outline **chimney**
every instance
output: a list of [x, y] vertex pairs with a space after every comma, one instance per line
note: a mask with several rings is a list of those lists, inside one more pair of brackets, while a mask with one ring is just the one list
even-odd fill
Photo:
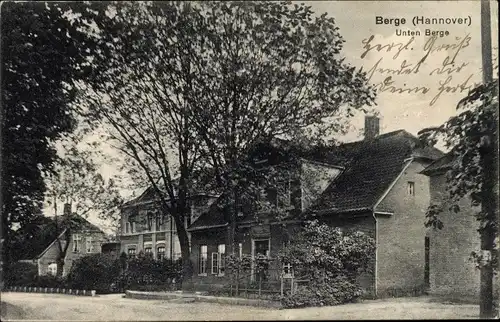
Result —
[[380, 121], [378, 117], [373, 115], [372, 116], [366, 115], [365, 118], [364, 134], [364, 138], [365, 140], [369, 140], [373, 139], [379, 135], [380, 125]]
[[69, 217], [71, 214], [71, 203], [65, 203], [64, 205], [63, 212], [63, 216], [65, 217]]

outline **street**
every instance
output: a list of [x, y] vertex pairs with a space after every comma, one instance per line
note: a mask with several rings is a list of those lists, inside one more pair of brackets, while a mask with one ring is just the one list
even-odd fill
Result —
[[197, 303], [176, 303], [172, 301], [142, 300], [123, 298], [122, 294], [104, 295], [96, 297], [75, 296], [54, 294], [18, 293], [1, 293], [2, 307], [1, 320], [91, 320], [95, 321], [104, 320], [254, 320], [294, 320], [369, 319], [469, 319], [478, 317], [479, 310], [477, 305], [463, 304], [446, 304], [433, 301], [427, 297], [374, 300], [331, 307], [292, 309], [283, 310], [196, 302]]

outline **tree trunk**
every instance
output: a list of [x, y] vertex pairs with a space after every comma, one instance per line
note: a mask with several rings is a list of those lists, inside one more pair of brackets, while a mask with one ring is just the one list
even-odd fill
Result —
[[193, 270], [191, 261], [190, 256], [189, 241], [188, 234], [184, 225], [184, 220], [175, 215], [174, 219], [176, 223], [178, 237], [181, 249], [182, 265], [182, 277], [183, 289], [185, 284], [188, 288], [191, 283], [191, 279], [193, 274]]
[[58, 278], [62, 278], [63, 276], [65, 260], [64, 261], [65, 256], [58, 256], [57, 260], [56, 261], [57, 266], [56, 277]]

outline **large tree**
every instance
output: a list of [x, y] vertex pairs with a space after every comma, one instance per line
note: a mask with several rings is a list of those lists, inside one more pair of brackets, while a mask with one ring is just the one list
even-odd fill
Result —
[[83, 67], [87, 64], [85, 57], [86, 35], [77, 30], [81, 23], [80, 19], [71, 24], [65, 17], [68, 7], [62, 3], [4, 2], [1, 9], [2, 105], [1, 121], [2, 129], [2, 230], [4, 263], [8, 264], [10, 256], [9, 246], [12, 229], [24, 225], [36, 213], [40, 210], [45, 188], [42, 174], [51, 170], [57, 155], [52, 143], [62, 135], [71, 131], [75, 127], [75, 122], [67, 104], [73, 100], [75, 91], [68, 86], [74, 79], [82, 76]]
[[[191, 119], [196, 128], [196, 134], [203, 143], [203, 154], [207, 163], [214, 173], [218, 183], [226, 192], [226, 217], [230, 224], [228, 235], [231, 252], [235, 250], [234, 239], [238, 205], [245, 202], [242, 198], [246, 193], [241, 188], [251, 179], [241, 174], [248, 173], [255, 176], [250, 169], [252, 165], [245, 162], [249, 153], [260, 143], [269, 144], [272, 139], [279, 137], [295, 141], [317, 139], [321, 144], [344, 130], [348, 119], [357, 110], [364, 110], [374, 102], [374, 91], [367, 83], [365, 74], [346, 62], [341, 55], [344, 40], [341, 35], [334, 19], [326, 14], [316, 16], [310, 7], [286, 2], [208, 2], [196, 10], [196, 15], [200, 17], [194, 28], [195, 35], [204, 34], [204, 37], [185, 37], [179, 52], [189, 64], [189, 68], [175, 70], [179, 77], [189, 79], [190, 101], [193, 111]], [[271, 171], [259, 171], [259, 177], [266, 176], [267, 185], [275, 185], [294, 169], [291, 162]]]
[[188, 199], [193, 187], [197, 168], [210, 168], [220, 188], [232, 195], [234, 187], [239, 184], [233, 177], [238, 168], [237, 164], [259, 143], [281, 135], [292, 137], [299, 134], [322, 135], [339, 129], [343, 123], [339, 120], [373, 101], [373, 91], [366, 83], [365, 77], [339, 55], [343, 41], [333, 19], [325, 15], [315, 18], [308, 6], [271, 2], [182, 2], [156, 3], [142, 2], [138, 4], [117, 3], [109, 7], [107, 16], [96, 20], [100, 32], [93, 62], [94, 71], [92, 80], [82, 86], [82, 101], [87, 102], [86, 112], [95, 123], [107, 130], [109, 137], [131, 162], [131, 169], [138, 169], [154, 189], [163, 210], [175, 219], [186, 268], [189, 263], [189, 245], [184, 223], [189, 207]]

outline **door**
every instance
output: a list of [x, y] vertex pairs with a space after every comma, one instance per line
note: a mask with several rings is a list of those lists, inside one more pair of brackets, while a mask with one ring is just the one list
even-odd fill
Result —
[[258, 240], [253, 240], [252, 247], [252, 281], [256, 281], [260, 272], [261, 279], [266, 279], [267, 264], [264, 268], [257, 266], [255, 259], [258, 255], [269, 257], [270, 253], [270, 239], [260, 239]]

